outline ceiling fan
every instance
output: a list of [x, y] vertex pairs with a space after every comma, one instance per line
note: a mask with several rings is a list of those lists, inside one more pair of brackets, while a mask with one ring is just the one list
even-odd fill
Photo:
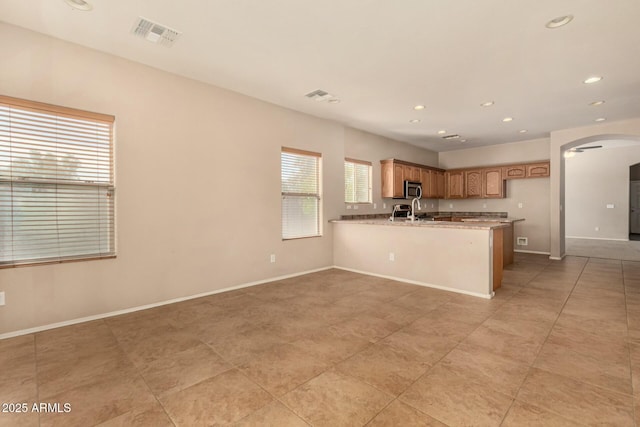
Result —
[[581, 153], [585, 150], [593, 149], [602, 148], [602, 145], [598, 145], [596, 146], [592, 146], [580, 147], [572, 148], [570, 149], [565, 151], [564, 156], [565, 158], [569, 158], [574, 157], [576, 153]]
[[570, 149], [571, 150], [567, 150], [570, 151], [578, 153], [584, 152], [584, 150], [593, 149], [602, 148], [602, 145], [598, 145], [596, 146], [578, 147]]

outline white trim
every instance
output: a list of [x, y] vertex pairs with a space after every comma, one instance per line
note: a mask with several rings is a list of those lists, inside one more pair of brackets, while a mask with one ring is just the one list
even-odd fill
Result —
[[556, 257], [550, 256], [549, 259], [552, 260], [560, 261], [564, 259], [563, 258], [567, 255], [565, 254], [564, 254], [560, 257]]
[[383, 275], [360, 270], [343, 267], [335, 265], [332, 267], [338, 269], [376, 277], [384, 278], [406, 283], [447, 291], [458, 293], [471, 296], [478, 297], [485, 299], [492, 299], [495, 294], [493, 291], [491, 294], [482, 294], [458, 289], [449, 287], [441, 286], [423, 282], [406, 279], [393, 276]]
[[550, 252], [539, 251], [521, 250], [517, 249], [513, 252], [520, 253], [536, 254], [545, 255], [550, 255]]
[[608, 238], [590, 237], [570, 236], [565, 236], [565, 238], [577, 239], [590, 240], [602, 240], [621, 241], [629, 241], [629, 239], [628, 238], [624, 239]]
[[80, 318], [49, 324], [21, 330], [0, 334], [0, 340], [43, 331], [47, 330], [76, 324], [115, 316], [175, 303], [207, 296], [262, 284], [326, 270], [333, 268], [333, 265], [321, 268], [255, 281], [203, 293], [166, 300], [161, 302], [144, 305]]

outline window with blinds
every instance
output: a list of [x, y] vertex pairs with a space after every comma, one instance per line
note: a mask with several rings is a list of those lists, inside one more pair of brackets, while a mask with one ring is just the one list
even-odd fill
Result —
[[110, 257], [115, 255], [114, 238], [113, 122], [115, 117], [0, 96], [0, 267], [71, 260]]
[[282, 218], [282, 238], [287, 239], [320, 236], [321, 198], [320, 172], [321, 168], [321, 154], [283, 147], [281, 154]]
[[372, 164], [369, 162], [352, 159], [345, 159], [345, 203], [372, 203]]

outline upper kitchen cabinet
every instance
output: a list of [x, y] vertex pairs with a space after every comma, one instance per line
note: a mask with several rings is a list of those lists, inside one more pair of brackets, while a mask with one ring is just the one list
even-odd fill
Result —
[[[440, 198], [444, 197], [444, 171], [429, 166], [421, 165], [394, 159], [381, 160], [382, 198], [404, 198], [404, 181], [421, 182], [423, 190], [423, 197], [427, 198]], [[440, 174], [441, 178], [439, 181], [436, 175]]]
[[465, 190], [465, 194], [467, 198], [479, 198], [483, 197], [483, 175], [482, 170], [478, 169], [473, 170], [466, 170], [464, 173], [465, 184], [464, 188]]
[[540, 162], [542, 163], [526, 164], [526, 178], [545, 177], [550, 177], [550, 162]]
[[546, 160], [541, 162], [529, 163], [511, 165], [503, 166], [502, 169], [503, 179], [516, 179], [527, 178], [550, 177], [550, 163]]
[[465, 198], [465, 171], [446, 171], [445, 174], [445, 198], [450, 199], [461, 198]]
[[506, 197], [506, 182], [503, 178], [503, 169], [499, 167], [495, 168], [486, 168], [482, 170], [483, 183], [482, 198], [502, 198]]

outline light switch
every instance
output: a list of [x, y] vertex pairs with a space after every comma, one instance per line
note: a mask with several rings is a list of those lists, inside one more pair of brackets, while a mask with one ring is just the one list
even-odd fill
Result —
[[614, 209], [615, 205], [613, 204], [607, 204], [606, 207], [608, 209]]
[[518, 208], [523, 208], [523, 203], [521, 202], [518, 203]]

